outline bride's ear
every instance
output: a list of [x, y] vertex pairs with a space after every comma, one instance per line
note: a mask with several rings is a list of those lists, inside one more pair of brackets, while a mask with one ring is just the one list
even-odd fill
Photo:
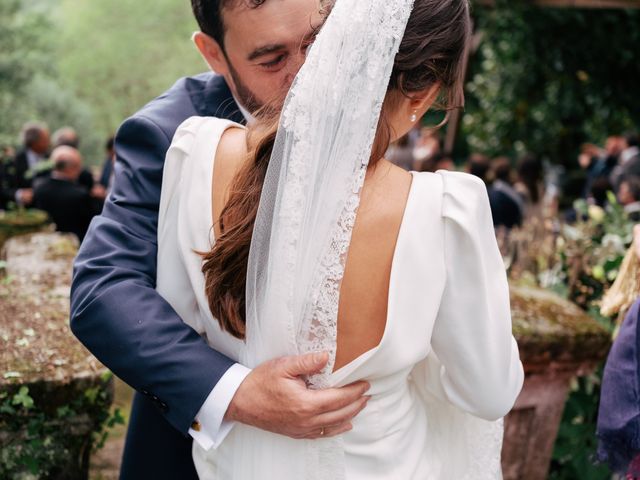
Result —
[[413, 93], [410, 98], [409, 107], [412, 112], [419, 112], [421, 117], [425, 114], [437, 99], [441, 87], [440, 83], [435, 83], [426, 89], [420, 92]]
[[226, 77], [229, 72], [229, 70], [224, 51], [217, 41], [205, 33], [198, 31], [193, 34], [192, 39], [197, 48], [205, 61], [213, 71]]

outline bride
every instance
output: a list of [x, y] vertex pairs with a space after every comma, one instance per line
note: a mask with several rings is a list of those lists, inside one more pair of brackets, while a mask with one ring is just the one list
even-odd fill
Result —
[[[305, 380], [311, 389], [340, 386], [364, 379], [371, 384], [368, 404], [345, 433], [316, 440], [292, 439], [237, 423], [218, 448], [206, 451], [194, 441], [193, 456], [200, 479], [494, 479], [501, 478], [502, 417], [511, 409], [523, 384], [523, 370], [512, 334], [507, 280], [494, 235], [485, 185], [474, 177], [460, 173], [407, 173], [383, 159], [390, 142], [409, 132], [436, 103], [448, 111], [462, 106], [463, 59], [471, 27], [467, 0], [337, 0], [298, 74], [279, 115], [267, 111], [249, 128], [215, 118], [190, 118], [178, 129], [166, 159], [160, 208], [157, 289], [189, 324], [202, 334], [213, 348], [249, 367], [283, 355], [325, 351], [330, 360], [325, 370]], [[332, 428], [329, 417], [320, 435]]]

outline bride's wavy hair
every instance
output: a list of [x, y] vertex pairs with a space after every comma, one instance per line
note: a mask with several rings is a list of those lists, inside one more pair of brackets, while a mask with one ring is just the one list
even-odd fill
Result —
[[[374, 166], [384, 155], [395, 135], [388, 119], [397, 108], [402, 98], [410, 98], [438, 84], [439, 92], [435, 107], [447, 113], [441, 125], [447, 122], [450, 111], [464, 106], [464, 62], [471, 32], [468, 0], [416, 0], [396, 58], [373, 145], [370, 166]], [[228, 199], [219, 219], [220, 234], [210, 252], [204, 255], [203, 271], [206, 281], [205, 286], [210, 308], [224, 330], [240, 340], [245, 338], [246, 277], [249, 251], [263, 183], [274, 144], [278, 125], [278, 116], [266, 108], [266, 112], [250, 130], [248, 158], [232, 182]]]

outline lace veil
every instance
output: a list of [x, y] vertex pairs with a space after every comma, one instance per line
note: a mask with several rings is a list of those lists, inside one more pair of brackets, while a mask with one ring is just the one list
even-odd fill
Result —
[[[313, 388], [326, 386], [335, 358], [338, 296], [353, 224], [379, 118], [394, 62], [413, 4], [413, 0], [337, 0], [292, 85], [283, 108], [278, 131], [264, 184], [252, 240], [248, 266], [246, 299], [247, 343], [245, 364], [252, 367], [274, 357], [317, 351], [329, 351], [331, 360], [324, 371], [308, 380]], [[254, 429], [250, 435], [235, 435], [233, 478], [326, 479], [338, 480], [344, 477], [343, 449], [339, 438], [310, 441], [293, 440]]]
[[[278, 131], [264, 184], [252, 240], [248, 266], [246, 298], [247, 348], [242, 363], [251, 367], [278, 356], [328, 350], [331, 360], [324, 371], [307, 380], [312, 388], [326, 387], [335, 361], [337, 315], [340, 284], [365, 174], [393, 66], [413, 5], [413, 0], [337, 0], [293, 84], [283, 107]], [[324, 479], [338, 480], [344, 478], [345, 465], [341, 438], [334, 438], [311, 441], [295, 440], [239, 425], [245, 432], [235, 436], [233, 472], [228, 478]]]

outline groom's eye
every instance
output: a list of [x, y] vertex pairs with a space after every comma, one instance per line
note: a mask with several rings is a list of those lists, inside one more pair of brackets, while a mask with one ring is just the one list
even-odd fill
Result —
[[280, 66], [283, 62], [286, 57], [286, 54], [282, 54], [267, 62], [260, 63], [259, 65], [267, 69], [274, 69]]

